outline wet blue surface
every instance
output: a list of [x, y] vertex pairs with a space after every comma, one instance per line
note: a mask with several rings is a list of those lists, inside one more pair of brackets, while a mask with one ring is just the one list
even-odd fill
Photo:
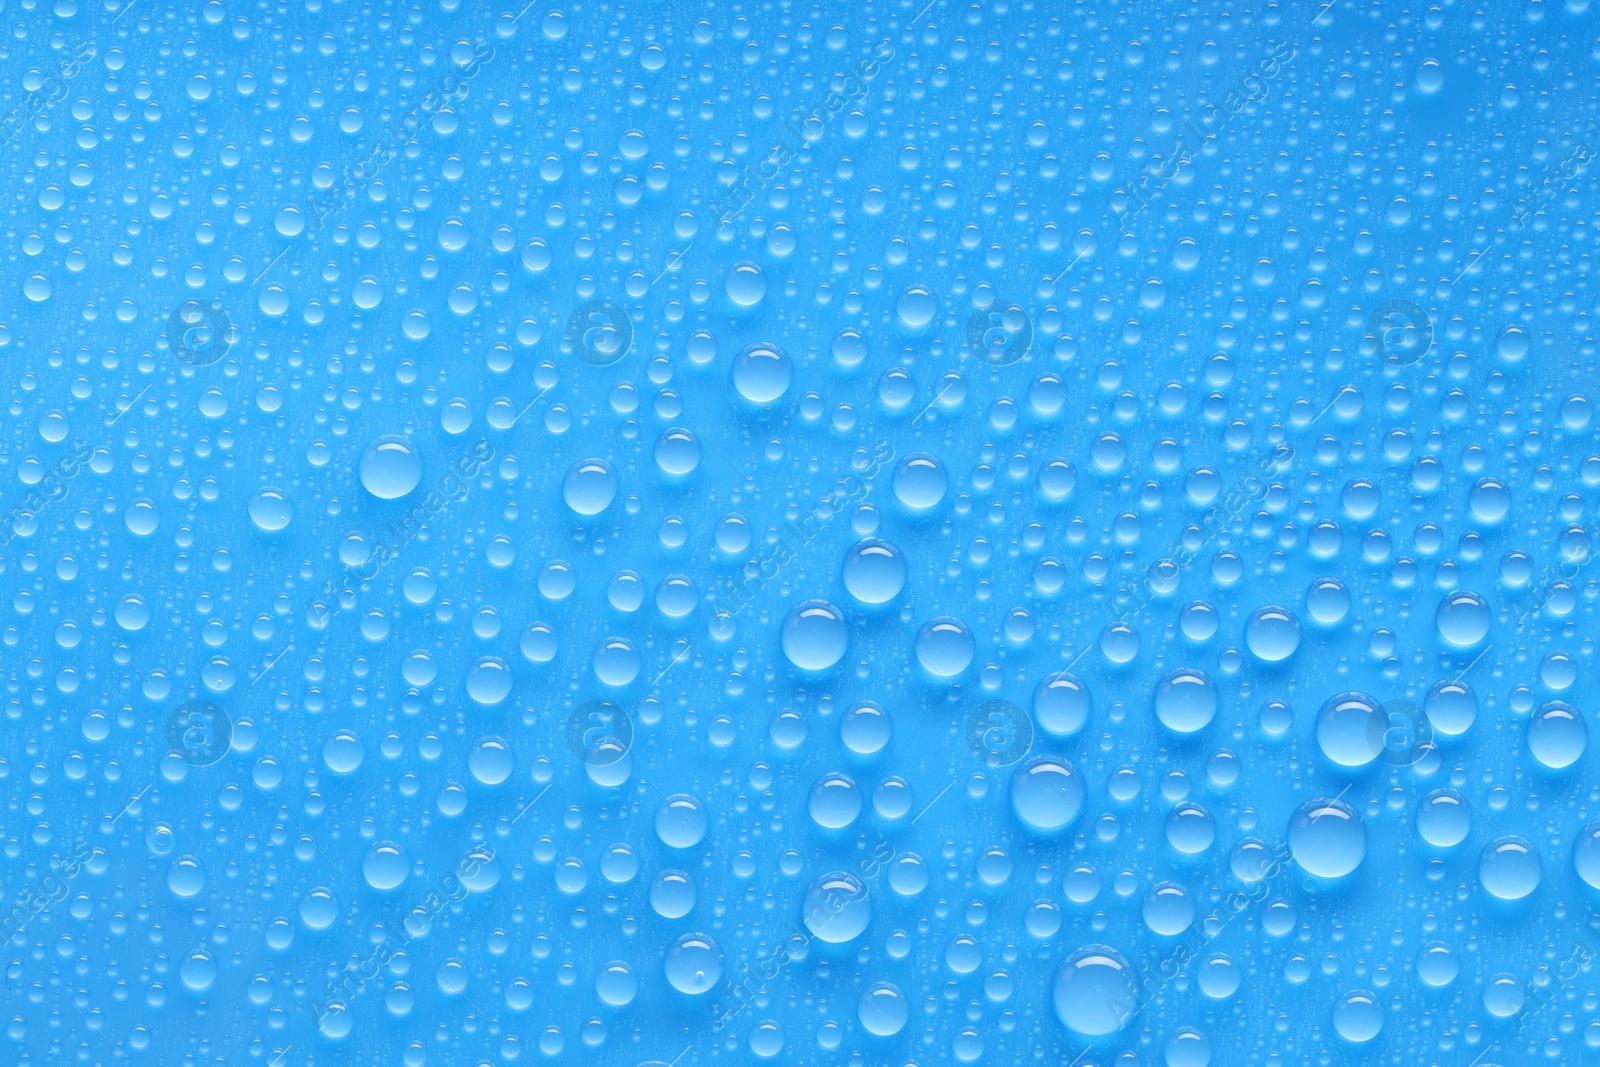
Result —
[[951, 1064], [1503, 1064], [1581, 1061], [1600, 1046], [1600, 787], [1587, 746], [1595, 636], [1594, 226], [1600, 24], [1587, 3], [1098, 8], [1034, 3], [529, 7], [27, 2], [2, 7], [7, 269], [0, 273], [0, 352], [9, 412], [0, 434], [5, 950], [3, 1061], [27, 1064]]

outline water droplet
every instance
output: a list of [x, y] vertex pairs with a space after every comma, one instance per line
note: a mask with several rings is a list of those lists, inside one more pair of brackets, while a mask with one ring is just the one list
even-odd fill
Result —
[[852, 705], [840, 718], [840, 737], [848, 749], [857, 755], [868, 756], [878, 753], [888, 744], [892, 733], [891, 720], [888, 712], [876, 704], [868, 701], [863, 701]]
[[402, 885], [408, 876], [410, 863], [400, 845], [392, 842], [380, 842], [369, 849], [363, 861], [362, 870], [364, 879], [371, 888], [382, 891], [392, 890]]
[[638, 676], [642, 667], [642, 658], [630, 640], [619, 637], [609, 637], [601, 642], [594, 653], [593, 662], [593, 671], [598, 680], [607, 686], [620, 687], [631, 684]]
[[638, 980], [629, 964], [623, 961], [611, 961], [602, 966], [596, 980], [595, 987], [597, 996], [606, 1004], [613, 1007], [623, 1007], [634, 1001], [638, 988]]
[[1464, 841], [1471, 830], [1471, 811], [1464, 798], [1453, 789], [1444, 788], [1431, 792], [1419, 803], [1417, 813], [1417, 829], [1424, 841], [1438, 848], [1450, 848]]
[[1471, 648], [1483, 640], [1489, 631], [1491, 620], [1491, 611], [1485, 600], [1477, 593], [1467, 590], [1457, 590], [1449, 593], [1442, 599], [1436, 613], [1436, 624], [1439, 634], [1447, 644], [1459, 649]]
[[273, 487], [263, 487], [253, 494], [247, 506], [249, 517], [256, 527], [265, 532], [277, 532], [286, 528], [291, 522], [293, 515], [292, 505], [287, 495], [280, 489]]
[[739, 394], [752, 404], [767, 405], [779, 400], [789, 389], [793, 376], [792, 366], [788, 356], [776, 344], [758, 343], [746, 347], [735, 357], [733, 365], [733, 382]]
[[851, 825], [859, 815], [863, 804], [862, 792], [852, 778], [840, 773], [830, 773], [824, 775], [813, 784], [808, 801], [808, 811], [813, 821], [823, 829], [837, 830]]
[[1056, 1016], [1074, 1035], [1092, 1040], [1107, 1037], [1120, 1031], [1139, 1006], [1136, 978], [1131, 964], [1117, 951], [1102, 945], [1089, 945], [1079, 949], [1064, 960], [1057, 971], [1052, 984], [1052, 1000]]
[[920, 284], [911, 286], [902, 291], [897, 300], [897, 315], [903, 324], [914, 329], [921, 328], [931, 322], [937, 310], [937, 301], [928, 287]]
[[896, 985], [885, 982], [880, 982], [870, 987], [860, 995], [857, 1014], [861, 1025], [870, 1033], [879, 1037], [889, 1037], [900, 1033], [908, 1021], [910, 1009], [909, 1001]]
[[1180, 667], [1169, 671], [1157, 685], [1154, 697], [1155, 712], [1162, 724], [1176, 733], [1189, 734], [1197, 732], [1209, 725], [1215, 716], [1219, 700], [1215, 683], [1203, 672], [1195, 668]]
[[1026, 763], [1014, 773], [1010, 785], [1010, 800], [1013, 811], [1026, 828], [1042, 834], [1058, 833], [1073, 824], [1081, 814], [1085, 797], [1085, 787], [1081, 776], [1070, 762], [1055, 756], [1040, 756]]
[[962, 673], [971, 663], [975, 654], [975, 642], [970, 630], [960, 620], [950, 616], [942, 616], [929, 620], [920, 630], [915, 641], [915, 649], [918, 660], [929, 673], [941, 678], [952, 678]]
[[687, 794], [680, 793], [665, 798], [657, 810], [655, 818], [655, 829], [660, 840], [669, 847], [680, 849], [692, 848], [704, 839], [708, 828], [708, 816], [705, 809], [697, 799]]
[[938, 505], [945, 497], [948, 487], [948, 481], [944, 466], [936, 457], [924, 452], [908, 454], [898, 464], [893, 477], [893, 490], [898, 500], [907, 507], [916, 511], [925, 511]]
[[1173, 937], [1186, 931], [1194, 921], [1196, 908], [1194, 900], [1190, 893], [1181, 886], [1171, 882], [1161, 882], [1151, 887], [1145, 895], [1141, 915], [1147, 927], [1158, 935]]
[[1478, 705], [1476, 696], [1466, 683], [1453, 679], [1446, 679], [1433, 684], [1424, 700], [1424, 710], [1431, 725], [1439, 734], [1452, 737], [1464, 734], [1475, 722]]
[[729, 268], [725, 280], [725, 287], [728, 298], [738, 307], [753, 307], [762, 301], [767, 291], [767, 284], [765, 274], [759, 265], [750, 261], [740, 261]]
[[1087, 725], [1092, 709], [1092, 696], [1086, 685], [1076, 675], [1063, 671], [1046, 676], [1036, 687], [1033, 700], [1033, 718], [1041, 730], [1058, 738], [1066, 738], [1076, 735]]
[[671, 869], [660, 872], [650, 890], [650, 901], [652, 909], [663, 918], [676, 919], [686, 916], [693, 910], [696, 898], [695, 884], [686, 872]]
[[477, 704], [487, 706], [499, 704], [509, 696], [513, 686], [513, 677], [509, 667], [497, 657], [488, 656], [479, 658], [468, 673], [466, 681], [467, 694]]
[[1289, 823], [1288, 842], [1295, 862], [1304, 870], [1317, 877], [1332, 879], [1344, 877], [1359, 867], [1366, 854], [1366, 832], [1364, 824], [1353, 808], [1339, 800], [1320, 798], [1305, 802], [1297, 810]]
[[1527, 743], [1529, 751], [1544, 767], [1554, 770], [1564, 769], [1574, 764], [1586, 750], [1587, 734], [1586, 723], [1581, 713], [1570, 705], [1560, 701], [1550, 701], [1537, 710], [1530, 719], [1527, 729]]
[[1264, 662], [1275, 663], [1289, 658], [1298, 648], [1301, 640], [1298, 620], [1287, 608], [1267, 606], [1255, 610], [1247, 621], [1245, 636], [1247, 646], [1256, 657]]
[[1354, 1044], [1366, 1043], [1377, 1037], [1384, 1025], [1384, 1012], [1375, 995], [1363, 990], [1354, 990], [1344, 994], [1336, 1001], [1333, 1013], [1334, 1028], [1341, 1038]]
[[701, 458], [701, 447], [694, 434], [686, 428], [670, 427], [658, 437], [654, 451], [655, 462], [661, 471], [671, 476], [679, 477], [688, 475], [698, 468]]
[[1362, 767], [1373, 761], [1383, 750], [1382, 738], [1389, 725], [1387, 717], [1376, 699], [1364, 693], [1346, 692], [1330, 697], [1323, 705], [1317, 717], [1316, 736], [1319, 748], [1328, 759], [1339, 766], [1351, 768]]
[[387, 435], [378, 438], [369, 445], [360, 461], [359, 476], [365, 489], [375, 497], [386, 500], [402, 498], [412, 492], [420, 482], [422, 474], [422, 462], [419, 452], [409, 440], [397, 435]]
[[1542, 877], [1539, 856], [1530, 843], [1519, 837], [1507, 835], [1496, 839], [1484, 848], [1479, 860], [1479, 879], [1484, 889], [1498, 899], [1509, 901], [1519, 900], [1531, 894], [1537, 887]]
[[869, 924], [872, 914], [869, 890], [856, 875], [842, 871], [824, 873], [812, 882], [803, 899], [803, 920], [806, 927], [817, 938], [829, 944], [844, 944], [860, 936]]
[[583, 517], [590, 517], [601, 514], [614, 500], [617, 489], [617, 477], [609, 464], [599, 459], [587, 459], [574, 464], [569, 470], [563, 483], [563, 498], [569, 508], [576, 514]]
[[849, 642], [849, 628], [842, 611], [825, 600], [813, 599], [798, 604], [787, 613], [782, 626], [782, 648], [789, 662], [799, 669], [807, 671], [823, 671], [834, 667], [843, 657]]
[[907, 574], [906, 562], [900, 550], [890, 542], [877, 538], [866, 538], [851, 548], [844, 559], [842, 576], [847, 591], [860, 602], [873, 605], [888, 603], [899, 596], [905, 585]]

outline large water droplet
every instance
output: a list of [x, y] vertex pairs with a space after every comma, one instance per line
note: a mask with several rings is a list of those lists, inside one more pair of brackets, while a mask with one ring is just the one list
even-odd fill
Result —
[[563, 483], [563, 498], [570, 509], [579, 516], [588, 517], [600, 514], [613, 502], [617, 489], [617, 478], [610, 465], [601, 459], [587, 459], [574, 464], [569, 470]]
[[859, 999], [857, 1013], [859, 1021], [868, 1032], [879, 1037], [889, 1037], [900, 1033], [908, 1021], [910, 1009], [909, 1001], [896, 985], [881, 981], [865, 990]]
[[1033, 700], [1033, 713], [1036, 724], [1046, 733], [1062, 738], [1070, 737], [1081, 731], [1087, 723], [1092, 709], [1092, 696], [1087, 686], [1073, 674], [1063, 671], [1046, 676], [1036, 687]]
[[1384, 1021], [1384, 1013], [1381, 1005], [1375, 995], [1363, 990], [1353, 990], [1340, 997], [1336, 1002], [1333, 1013], [1334, 1028], [1341, 1038], [1356, 1045], [1372, 1041], [1381, 1032]]
[[929, 620], [920, 630], [915, 641], [915, 649], [918, 660], [929, 673], [941, 678], [952, 678], [962, 673], [971, 663], [975, 654], [975, 642], [971, 632], [963, 622], [951, 616], [942, 616]]
[[849, 628], [842, 611], [825, 600], [813, 599], [800, 603], [789, 611], [783, 622], [781, 640], [784, 653], [791, 664], [804, 671], [821, 671], [830, 669], [841, 660], [849, 644]]
[[274, 487], [263, 487], [253, 494], [247, 506], [249, 516], [253, 524], [259, 529], [265, 532], [274, 532], [281, 531], [289, 525], [293, 515], [293, 510], [290, 500], [283, 491]]
[[1564, 769], [1574, 764], [1586, 750], [1587, 732], [1586, 723], [1581, 713], [1563, 701], [1551, 701], [1542, 706], [1531, 716], [1527, 729], [1527, 743], [1530, 753], [1545, 767], [1554, 770]]
[[722, 955], [715, 941], [707, 935], [699, 933], [686, 933], [678, 938], [668, 950], [664, 964], [665, 976], [673, 988], [684, 994], [697, 995], [708, 992], [720, 981], [723, 971]]
[[1107, 1037], [1120, 1031], [1138, 1008], [1136, 976], [1131, 965], [1118, 951], [1102, 945], [1089, 945], [1081, 948], [1066, 958], [1057, 970], [1052, 986], [1052, 1001], [1057, 1018], [1077, 1036], [1093, 1040]]
[[842, 576], [847, 591], [860, 602], [875, 605], [887, 603], [898, 597], [905, 585], [907, 574], [906, 562], [900, 550], [890, 542], [877, 538], [866, 538], [852, 547], [845, 557]]
[[1519, 837], [1509, 835], [1498, 838], [1485, 847], [1479, 860], [1479, 878], [1484, 889], [1498, 899], [1509, 901], [1519, 900], [1529, 895], [1537, 888], [1542, 877], [1539, 856], [1530, 843]]
[[893, 490], [898, 500], [907, 507], [919, 511], [931, 509], [944, 499], [948, 486], [948, 480], [943, 464], [929, 453], [919, 452], [907, 455], [898, 464], [893, 477]]
[[396, 435], [387, 435], [378, 438], [369, 445], [360, 461], [359, 476], [362, 484], [367, 491], [379, 499], [399, 499], [409, 494], [419, 484], [422, 474], [422, 462], [419, 452], [407, 438]]
[[1010, 799], [1013, 811], [1026, 828], [1044, 834], [1058, 833], [1073, 824], [1081, 813], [1085, 797], [1085, 787], [1081, 776], [1070, 762], [1055, 756], [1040, 756], [1023, 765], [1013, 776], [1010, 785]]
[[1440, 636], [1451, 646], [1461, 649], [1471, 648], [1481, 642], [1488, 633], [1491, 621], [1491, 611], [1486, 601], [1477, 593], [1467, 590], [1456, 590], [1447, 594], [1441, 601], [1436, 613], [1436, 625]]
[[1438, 848], [1450, 848], [1464, 841], [1471, 830], [1471, 811], [1465, 799], [1453, 789], [1446, 788], [1432, 791], [1419, 803], [1417, 814], [1417, 829], [1424, 841]]
[[1384, 750], [1383, 737], [1389, 725], [1386, 715], [1376, 699], [1364, 693], [1346, 692], [1330, 697], [1323, 705], [1317, 717], [1316, 736], [1319, 748], [1328, 759], [1339, 766], [1351, 768], [1361, 767], [1373, 761]]
[[734, 304], [740, 307], [753, 307], [762, 301], [767, 291], [767, 284], [765, 274], [759, 265], [750, 261], [743, 261], [733, 265], [728, 271], [725, 280], [725, 287], [727, 295]]
[[1340, 878], [1351, 873], [1361, 864], [1366, 852], [1366, 832], [1364, 824], [1353, 808], [1338, 799], [1315, 799], [1303, 803], [1291, 818], [1288, 830], [1288, 842], [1295, 862], [1308, 873], [1323, 878]]
[[1424, 711], [1431, 725], [1438, 734], [1452, 737], [1464, 734], [1473, 724], [1477, 716], [1478, 704], [1476, 696], [1467, 684], [1455, 679], [1444, 679], [1431, 687], [1424, 701]]
[[808, 811], [811, 818], [819, 827], [832, 830], [842, 829], [853, 823], [861, 812], [863, 801], [862, 792], [853, 779], [841, 773], [828, 773], [819, 778], [813, 786], [808, 801]]
[[1267, 605], [1254, 611], [1246, 623], [1245, 639], [1247, 646], [1256, 657], [1264, 662], [1273, 663], [1285, 660], [1297, 650], [1301, 640], [1298, 621], [1292, 612], [1285, 608]]
[[782, 397], [789, 389], [793, 376], [793, 370], [788, 356], [776, 344], [758, 343], [746, 347], [735, 357], [733, 365], [733, 382], [739, 394], [750, 403], [761, 405], [770, 404]]
[[1180, 667], [1169, 671], [1157, 685], [1154, 696], [1154, 705], [1157, 718], [1169, 729], [1180, 734], [1194, 733], [1208, 726], [1215, 716], [1218, 705], [1218, 693], [1214, 682], [1203, 672], [1195, 668]]
[[803, 899], [803, 922], [814, 936], [830, 944], [842, 944], [853, 940], [864, 932], [871, 918], [870, 892], [857, 875], [841, 871], [833, 871], [823, 875], [812, 882]]

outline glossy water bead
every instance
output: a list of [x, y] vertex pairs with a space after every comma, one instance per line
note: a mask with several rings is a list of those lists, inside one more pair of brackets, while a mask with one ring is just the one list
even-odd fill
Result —
[[892, 479], [894, 494], [899, 501], [913, 511], [925, 511], [935, 508], [945, 497], [947, 490], [947, 477], [943, 464], [931, 454], [920, 452], [909, 454], [899, 461]]
[[373, 440], [361, 457], [359, 471], [361, 484], [374, 497], [385, 500], [398, 499], [411, 493], [421, 481], [423, 464], [420, 452], [410, 440], [398, 435], [386, 435]]
[[1073, 674], [1063, 671], [1050, 674], [1040, 681], [1034, 692], [1033, 703], [1033, 717], [1040, 729], [1059, 737], [1069, 737], [1081, 731], [1089, 722], [1093, 698], [1087, 685]]
[[842, 570], [843, 583], [852, 597], [863, 603], [873, 605], [886, 604], [899, 596], [907, 581], [908, 568], [902, 552], [891, 542], [878, 538], [866, 538], [856, 544], [846, 554]]
[[792, 665], [805, 671], [822, 671], [833, 667], [843, 657], [849, 642], [849, 628], [842, 611], [825, 600], [813, 599], [797, 605], [789, 611], [783, 622], [782, 635], [783, 652]]
[[1361, 818], [1350, 805], [1335, 798], [1308, 800], [1296, 810], [1289, 822], [1288, 841], [1295, 863], [1309, 874], [1328, 879], [1342, 878], [1354, 871], [1362, 864], [1367, 852], [1367, 830]]
[[1448, 594], [1440, 601], [1435, 618], [1437, 630], [1441, 638], [1450, 646], [1464, 649], [1474, 647], [1487, 636], [1491, 623], [1491, 614], [1489, 606], [1482, 596], [1469, 590], [1457, 590]]
[[1056, 972], [1052, 986], [1052, 1002], [1056, 1016], [1075, 1036], [1092, 1040], [1106, 1038], [1120, 1031], [1138, 1007], [1137, 979], [1132, 965], [1115, 949], [1101, 945], [1089, 945], [1076, 950], [1061, 963]]
[[804, 926], [817, 938], [830, 944], [843, 944], [854, 940], [865, 931], [872, 916], [870, 889], [856, 875], [842, 871], [834, 871], [820, 876], [813, 881], [803, 897], [802, 910]]
[[563, 486], [563, 498], [573, 513], [581, 517], [591, 517], [599, 514], [609, 507], [615, 497], [618, 485], [617, 477], [608, 463], [599, 459], [587, 459], [573, 465], [567, 472]]
[[685, 933], [675, 940], [666, 955], [664, 963], [665, 977], [672, 987], [683, 994], [698, 995], [711, 991], [721, 981], [723, 970], [722, 954], [716, 942], [709, 936], [699, 933]]
[[1563, 770], [1575, 764], [1587, 749], [1587, 726], [1583, 714], [1570, 705], [1560, 701], [1551, 701], [1538, 709], [1531, 717], [1527, 726], [1526, 741], [1528, 750], [1541, 766], [1553, 770]]
[[759, 343], [748, 346], [739, 352], [734, 360], [732, 374], [735, 387], [742, 398], [755, 405], [768, 405], [778, 400], [788, 391], [793, 378], [792, 366], [788, 356], [777, 345]]
[[1509, 901], [1522, 899], [1534, 891], [1542, 879], [1542, 866], [1538, 853], [1529, 842], [1519, 837], [1509, 835], [1496, 839], [1484, 848], [1479, 861], [1479, 879], [1484, 890], [1496, 898]]
[[1251, 652], [1260, 660], [1271, 663], [1287, 659], [1298, 649], [1301, 640], [1298, 620], [1293, 613], [1283, 607], [1267, 606], [1253, 612], [1246, 624], [1245, 641]]
[[1076, 821], [1082, 811], [1085, 797], [1085, 786], [1076, 768], [1066, 760], [1051, 756], [1040, 756], [1026, 763], [1013, 774], [1009, 790], [1012, 809], [1018, 819], [1029, 830], [1044, 834], [1058, 833]]
[[1162, 724], [1175, 733], [1182, 734], [1196, 733], [1210, 724], [1217, 712], [1219, 697], [1215, 684], [1205, 672], [1194, 668], [1180, 667], [1169, 671], [1157, 685], [1154, 695], [1155, 714]]

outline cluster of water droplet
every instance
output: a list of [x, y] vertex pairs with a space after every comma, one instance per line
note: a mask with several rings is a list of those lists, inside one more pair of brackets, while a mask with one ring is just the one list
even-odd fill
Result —
[[7, 120], [18, 265], [0, 339], [13, 390], [1, 480], [10, 812], [11, 1059], [256, 1059], [277, 1065], [350, 1054], [408, 1066], [492, 1060], [1165, 1063], [1577, 1062], [1600, 1046], [1593, 968], [1600, 818], [1586, 749], [1597, 449], [1582, 134], [1593, 106], [1586, 2], [1506, 14], [1259, 7], [1156, 18], [1019, 5], [862, 12], [422, 11], [90, 9], [24, 4], [3, 56], [20, 69]]

